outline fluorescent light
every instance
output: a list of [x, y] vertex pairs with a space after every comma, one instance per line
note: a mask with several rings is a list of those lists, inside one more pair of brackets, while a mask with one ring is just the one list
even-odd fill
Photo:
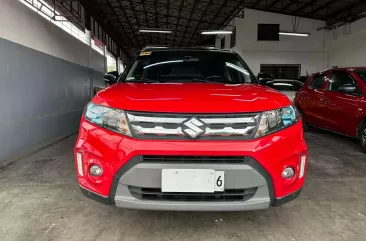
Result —
[[205, 30], [201, 32], [201, 34], [206, 35], [219, 35], [232, 34], [232, 31], [220, 30]]
[[153, 66], [165, 64], [174, 63], [181, 63], [184, 61], [182, 60], [173, 60], [169, 61], [165, 61], [152, 64], [145, 66], [144, 69], [146, 69]]
[[289, 32], [284, 32], [280, 31], [279, 34], [282, 35], [297, 36], [301, 36], [305, 37], [310, 36], [310, 33], [305, 33]]
[[166, 29], [152, 29], [147, 28], [143, 29], [139, 29], [139, 32], [146, 33], [172, 33], [172, 30]]

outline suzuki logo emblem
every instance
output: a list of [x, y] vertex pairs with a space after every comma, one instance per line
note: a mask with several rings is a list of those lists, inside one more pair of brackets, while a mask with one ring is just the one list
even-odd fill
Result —
[[197, 138], [205, 132], [205, 123], [204, 123], [200, 120], [194, 117], [191, 118], [187, 120], [182, 123], [182, 132], [193, 139]]

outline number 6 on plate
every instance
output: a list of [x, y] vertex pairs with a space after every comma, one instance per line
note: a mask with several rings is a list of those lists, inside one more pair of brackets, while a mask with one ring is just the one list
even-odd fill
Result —
[[215, 171], [215, 182], [214, 191], [221, 192], [223, 192], [225, 190], [224, 187], [225, 186], [224, 183], [224, 171]]

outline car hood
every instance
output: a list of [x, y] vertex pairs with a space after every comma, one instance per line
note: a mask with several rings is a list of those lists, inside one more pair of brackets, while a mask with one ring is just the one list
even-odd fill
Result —
[[238, 85], [222, 84], [198, 83], [119, 83], [108, 88], [98, 93], [93, 99], [93, 103], [120, 109], [135, 111], [158, 112], [201, 113], [225, 113], [256, 112], [275, 109], [290, 105], [291, 101], [283, 94], [270, 88], [253, 84], [242, 84]]

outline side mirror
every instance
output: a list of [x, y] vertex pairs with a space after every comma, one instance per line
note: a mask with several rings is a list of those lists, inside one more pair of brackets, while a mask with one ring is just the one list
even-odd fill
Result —
[[258, 80], [260, 85], [262, 85], [271, 86], [273, 84], [274, 78], [272, 75], [265, 73], [259, 73], [258, 76]]
[[117, 83], [118, 73], [117, 71], [113, 71], [111, 72], [107, 72], [103, 77], [104, 81], [108, 84], [111, 85]]
[[353, 94], [351, 93], [355, 93], [357, 92], [357, 88], [356, 85], [350, 84], [347, 84], [343, 85], [343, 86], [339, 88], [339, 91], [346, 93]]

